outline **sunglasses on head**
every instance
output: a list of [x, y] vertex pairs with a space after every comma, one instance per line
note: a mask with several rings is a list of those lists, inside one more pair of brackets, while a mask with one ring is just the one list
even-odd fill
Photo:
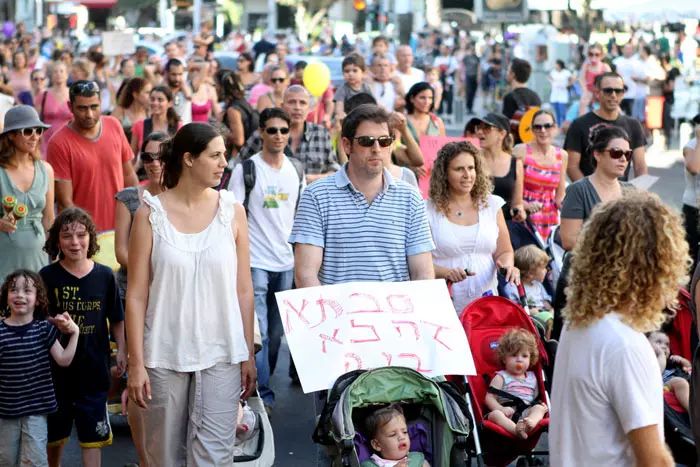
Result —
[[631, 150], [623, 150], [619, 148], [611, 148], [604, 151], [608, 153], [612, 159], [619, 159], [623, 156], [628, 162], [632, 159], [633, 151]]
[[283, 83], [285, 80], [285, 78], [271, 78], [271, 82], [274, 83]]
[[71, 86], [69, 93], [71, 97], [79, 96], [80, 97], [91, 97], [96, 94], [99, 94], [100, 90], [98, 85], [93, 81], [78, 81]]
[[265, 128], [265, 132], [269, 135], [274, 135], [278, 133], [278, 132], [284, 135], [288, 134], [290, 130], [288, 127], [283, 127], [279, 128], [275, 127], [267, 127], [269, 128]]
[[352, 138], [352, 139], [357, 141], [360, 146], [369, 148], [374, 146], [375, 142], [378, 142], [380, 147], [389, 147], [394, 141], [394, 137], [390, 136], [382, 136], [378, 137], [368, 136], [360, 136]]
[[144, 164], [149, 163], [155, 162], [160, 160], [159, 153], [143, 152], [141, 154], [141, 159]]
[[604, 94], [609, 96], [613, 95], [613, 93], [617, 94], [619, 96], [624, 94], [626, 90], [624, 89], [626, 88], [611, 88], [607, 87], [602, 89], [601, 90]]
[[35, 135], [42, 136], [44, 129], [45, 128], [25, 128], [17, 131], [23, 135], [24, 137], [29, 138]]
[[535, 131], [547, 130], [551, 129], [555, 127], [555, 123], [547, 123], [543, 124], [533, 124], [531, 128]]

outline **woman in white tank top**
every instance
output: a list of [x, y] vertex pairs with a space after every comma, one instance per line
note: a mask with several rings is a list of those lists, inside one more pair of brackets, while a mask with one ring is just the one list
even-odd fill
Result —
[[224, 139], [207, 123], [192, 123], [183, 127], [172, 140], [162, 144], [163, 184], [167, 191], [155, 197], [144, 192], [145, 204], [136, 213], [130, 237], [128, 267], [129, 287], [126, 300], [129, 353], [129, 398], [144, 409], [144, 418], [147, 434], [146, 450], [149, 466], [177, 466], [232, 465], [239, 396], [245, 398], [254, 390], [256, 374], [253, 352], [254, 304], [250, 266], [247, 224], [243, 208], [229, 191], [218, 192], [208, 187], [218, 186], [226, 164]]

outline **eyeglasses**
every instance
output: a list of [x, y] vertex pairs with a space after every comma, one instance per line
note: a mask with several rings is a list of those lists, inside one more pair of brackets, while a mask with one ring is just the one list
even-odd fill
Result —
[[604, 94], [609, 96], [613, 95], [613, 93], [617, 94], [619, 96], [624, 94], [626, 89], [622, 88], [604, 88], [600, 90], [604, 93]]
[[280, 84], [284, 82], [286, 78], [271, 78], [271, 82], [274, 84], [275, 83], [280, 83]]
[[375, 142], [378, 142], [380, 147], [388, 147], [394, 143], [394, 137], [390, 136], [382, 136], [378, 137], [368, 136], [360, 136], [352, 138], [352, 139], [357, 141], [360, 146], [368, 148], [374, 146]]
[[38, 127], [40, 128], [26, 128], [19, 130], [18, 130], [25, 138], [29, 138], [35, 135], [42, 136], [44, 131], [44, 128]]
[[83, 97], [91, 97], [96, 94], [99, 94], [100, 90], [96, 82], [90, 81], [81, 80], [76, 82], [70, 88], [69, 94], [71, 98], [76, 96]]
[[476, 124], [475, 131], [480, 131], [485, 134], [487, 134], [491, 131], [493, 127], [489, 125], [482, 123], [481, 123], [477, 125]]
[[603, 151], [608, 153], [612, 159], [619, 159], [623, 157], [629, 162], [632, 158], [633, 152], [632, 150], [623, 150], [619, 148], [611, 148]]
[[284, 135], [288, 134], [290, 130], [288, 127], [276, 128], [278, 127], [267, 127], [269, 128], [265, 128], [265, 132], [269, 135], [274, 135], [278, 133], [278, 132]]
[[533, 124], [531, 128], [535, 131], [549, 130], [555, 127], [555, 123], [548, 123], [544, 124]]
[[144, 164], [161, 161], [160, 160], [159, 154], [155, 153], [147, 152], [142, 152], [141, 155], [141, 159]]

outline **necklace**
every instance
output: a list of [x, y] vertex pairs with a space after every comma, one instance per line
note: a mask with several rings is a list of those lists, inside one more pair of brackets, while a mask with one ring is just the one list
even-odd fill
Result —
[[463, 217], [465, 213], [466, 209], [463, 208], [460, 204], [453, 200], [452, 202], [456, 205], [459, 209], [456, 210], [455, 213], [457, 216], [458, 217]]

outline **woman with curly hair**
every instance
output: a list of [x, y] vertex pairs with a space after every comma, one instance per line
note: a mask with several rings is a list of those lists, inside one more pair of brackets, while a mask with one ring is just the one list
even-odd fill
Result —
[[674, 466], [673, 459], [663, 445], [663, 388], [655, 355], [644, 333], [658, 329], [666, 318], [663, 309], [674, 306], [679, 287], [686, 283], [690, 259], [681, 217], [654, 194], [639, 191], [598, 207], [584, 227], [574, 249], [571, 273], [571, 285], [567, 288], [568, 303], [563, 312], [566, 322], [557, 351], [557, 361], [554, 369], [550, 429], [550, 452], [552, 465]]
[[124, 328], [124, 313], [115, 276], [110, 267], [95, 262], [91, 259], [98, 250], [96, 227], [94, 221], [87, 212], [77, 207], [71, 207], [64, 210], [58, 215], [49, 232], [44, 248], [50, 257], [59, 259], [39, 271], [49, 295], [49, 313], [52, 317], [68, 311], [80, 328], [78, 349], [70, 366], [64, 369], [54, 367], [53, 379], [59, 411], [48, 415], [48, 456], [50, 465], [59, 465], [63, 448], [70, 437], [74, 422], [82, 449], [83, 464], [87, 466], [100, 465], [101, 448], [112, 444], [112, 435], [106, 410], [107, 396], [110, 384], [110, 333], [117, 345], [117, 376], [123, 376], [127, 364]]
[[516, 284], [520, 283], [519, 271], [514, 267], [514, 256], [506, 223], [501, 209], [504, 204], [503, 198], [491, 195], [492, 185], [482, 156], [475, 146], [467, 142], [451, 142], [439, 150], [431, 175], [429, 190], [429, 199], [426, 203], [428, 219], [436, 246], [433, 252], [433, 260], [436, 277], [445, 279], [453, 284], [452, 291], [455, 308], [459, 313], [472, 301], [486, 294], [497, 294], [497, 269], [505, 269], [506, 280]]

